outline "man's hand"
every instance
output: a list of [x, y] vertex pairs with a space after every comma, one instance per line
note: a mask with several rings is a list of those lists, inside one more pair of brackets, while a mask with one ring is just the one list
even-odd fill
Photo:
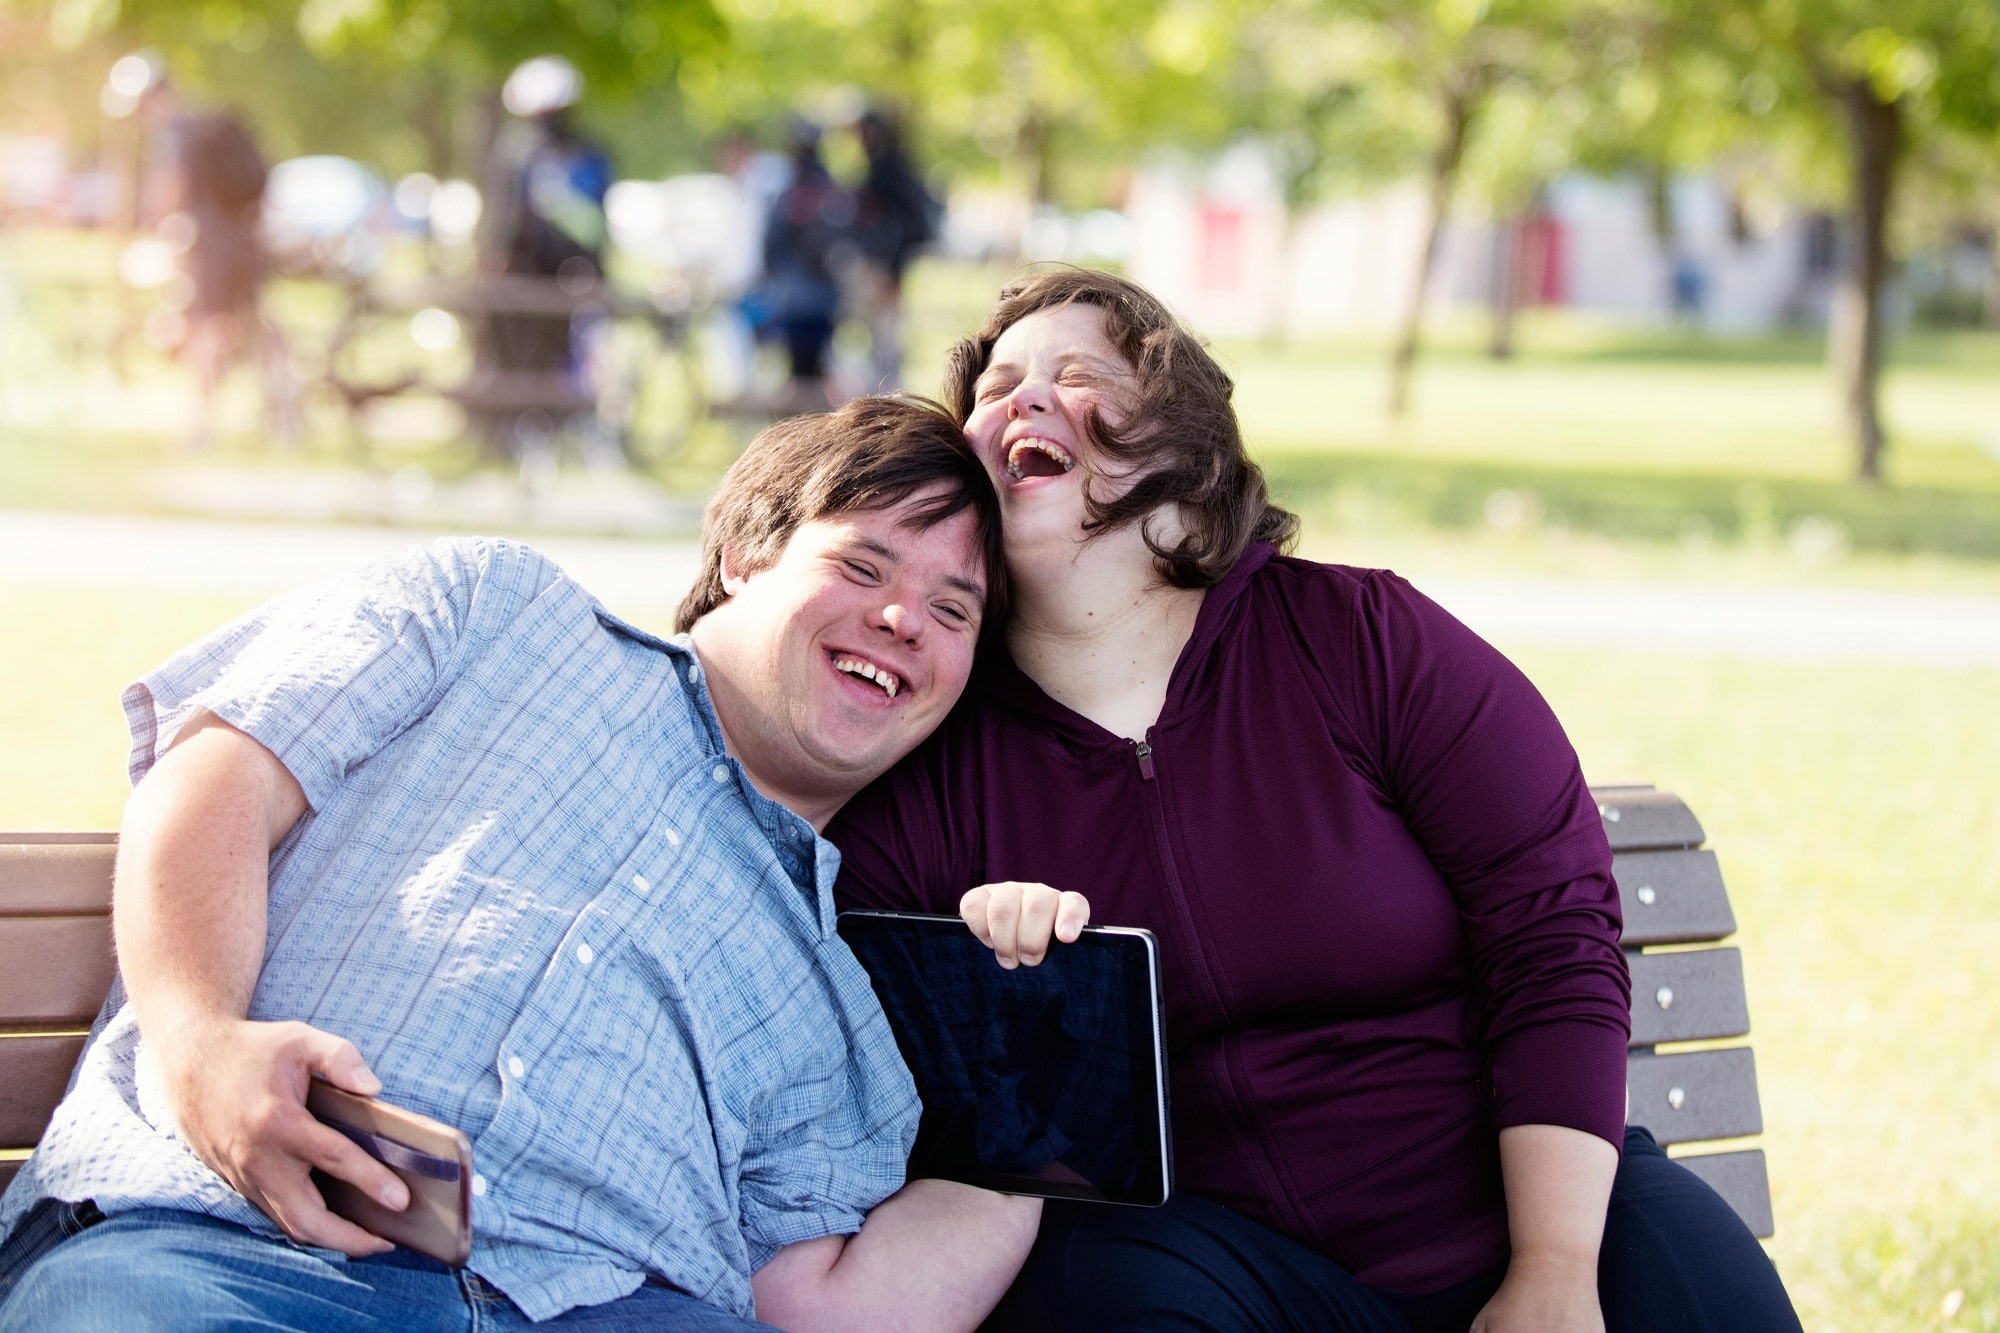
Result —
[[1604, 1333], [1605, 1327], [1598, 1298], [1596, 1264], [1590, 1261], [1542, 1262], [1530, 1256], [1516, 1256], [1498, 1290], [1471, 1324], [1469, 1333]]
[[149, 1042], [182, 1137], [200, 1159], [298, 1241], [358, 1256], [387, 1252], [391, 1243], [330, 1212], [309, 1174], [314, 1168], [350, 1182], [393, 1211], [406, 1207], [410, 1198], [405, 1183], [351, 1140], [315, 1119], [303, 1105], [314, 1074], [357, 1096], [374, 1096], [381, 1086], [352, 1043], [302, 1023], [224, 1019]]
[[961, 898], [960, 915], [979, 939], [993, 950], [1001, 967], [1011, 969], [1020, 964], [1035, 966], [1046, 956], [1052, 938], [1072, 944], [1090, 918], [1087, 898], [1073, 891], [1061, 892], [1040, 883], [1005, 882], [975, 887]]

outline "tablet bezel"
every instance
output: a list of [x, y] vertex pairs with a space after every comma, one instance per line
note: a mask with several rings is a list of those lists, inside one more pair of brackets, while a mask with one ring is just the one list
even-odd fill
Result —
[[[1075, 1185], [975, 1167], [961, 1173], [938, 1176], [1006, 1193], [1134, 1206], [1157, 1206], [1165, 1202], [1172, 1190], [1172, 1155], [1158, 943], [1152, 932], [1139, 928], [1086, 926], [1082, 938], [1099, 942], [1085, 947], [1117, 946], [1122, 953], [1136, 948], [1144, 965], [1136, 970], [1144, 989], [1135, 988], [1133, 968], [1125, 969], [1128, 1044], [1133, 1056], [1134, 1142], [1140, 1177], [1131, 1197], [1110, 1197], [1092, 1185]], [[905, 928], [928, 936], [960, 931], [972, 940], [968, 926], [956, 916], [855, 909], [838, 913], [836, 927], [855, 954], [846, 928], [851, 919], [862, 930]], [[975, 939], [975, 944], [998, 980], [1007, 975]], [[1051, 966], [1066, 946], [1058, 943], [1041, 966]], [[874, 986], [883, 983], [862, 963]]]

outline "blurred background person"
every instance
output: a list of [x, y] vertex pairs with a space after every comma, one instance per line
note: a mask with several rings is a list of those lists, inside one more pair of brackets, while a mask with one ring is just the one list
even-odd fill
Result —
[[788, 412], [824, 411], [834, 400], [827, 381], [833, 335], [843, 307], [836, 269], [850, 248], [856, 208], [854, 195], [834, 182], [820, 155], [820, 126], [802, 118], [793, 122], [790, 144], [792, 178], [773, 203], [765, 228], [763, 278], [747, 299], [753, 323], [784, 344], [788, 359], [788, 382], [780, 408]]
[[124, 96], [113, 105], [133, 108], [146, 137], [144, 189], [138, 220], [154, 223], [159, 236], [177, 253], [183, 279], [168, 290], [182, 320], [177, 347], [196, 375], [197, 397], [187, 443], [200, 451], [214, 444], [217, 390], [226, 371], [246, 350], [256, 357], [263, 372], [269, 428], [276, 439], [289, 444], [298, 440], [297, 397], [283, 340], [259, 312], [259, 295], [268, 266], [260, 231], [267, 176], [265, 160], [242, 117], [232, 110], [192, 111], [184, 103], [157, 53], [139, 51], [116, 62], [107, 84]]
[[[614, 175], [606, 152], [574, 127], [571, 113], [585, 91], [582, 76], [570, 61], [551, 54], [526, 61], [511, 72], [502, 89], [502, 103], [511, 118], [496, 137], [485, 167], [478, 248], [480, 273], [555, 279], [571, 295], [582, 292], [602, 279], [608, 228], [605, 203]], [[576, 376], [582, 393], [579, 336], [588, 336], [568, 318], [506, 310], [505, 300], [481, 322], [475, 345], [475, 382], [486, 383], [521, 377]], [[517, 457], [546, 444], [554, 426], [542, 412], [501, 408], [476, 413], [476, 425], [487, 449], [504, 457]]]
[[911, 261], [937, 236], [943, 208], [923, 184], [905, 149], [900, 125], [893, 112], [874, 106], [860, 115], [855, 128], [867, 161], [867, 171], [856, 196], [857, 218], [856, 237], [861, 261], [856, 294], [871, 335], [871, 357], [866, 388], [872, 393], [893, 390], [902, 384], [902, 283]]

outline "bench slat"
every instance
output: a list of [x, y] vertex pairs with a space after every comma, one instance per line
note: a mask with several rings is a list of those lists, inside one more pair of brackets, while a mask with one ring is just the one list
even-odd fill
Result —
[[110, 919], [100, 916], [0, 918], [0, 984], [0, 1029], [87, 1028], [100, 1008], [115, 976]]
[[112, 833], [34, 833], [0, 832], [0, 912], [9, 915], [82, 915], [108, 912], [111, 901], [111, 883], [117, 836]]
[[1698, 846], [1706, 839], [1702, 826], [1685, 804], [1671, 793], [1646, 790], [1607, 788], [1595, 794], [1607, 836], [1614, 851]]
[[0, 1036], [0, 1147], [30, 1148], [38, 1141], [56, 1104], [60, 1101], [85, 1039], [82, 1035], [65, 1036]]
[[1744, 1137], [1762, 1132], [1761, 1108], [1756, 1087], [1754, 1056], [1748, 1047], [1666, 1055], [1635, 1053], [1628, 1057], [1629, 1123], [1646, 1126], [1662, 1145], [1714, 1139]]
[[1741, 955], [1734, 947], [1698, 951], [1647, 955], [1628, 954], [1632, 985], [1632, 1046], [1744, 1036], [1750, 1031]]
[[1727, 1201], [1757, 1237], [1769, 1239], [1775, 1231], [1766, 1160], [1762, 1150], [1754, 1149], [1716, 1154], [1679, 1156], [1674, 1159], [1706, 1182]]
[[1715, 854], [1708, 850], [1679, 849], [1615, 853], [1612, 869], [1620, 890], [1623, 921], [1622, 941], [1626, 946], [1718, 940], [1736, 931], [1736, 924]]

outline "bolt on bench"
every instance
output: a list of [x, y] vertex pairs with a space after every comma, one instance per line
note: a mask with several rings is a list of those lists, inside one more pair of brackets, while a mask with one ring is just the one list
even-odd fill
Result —
[[[1683, 801], [1648, 787], [1593, 788], [1614, 854], [1633, 989], [1631, 1052], [1628, 1063], [1629, 1122], [1645, 1126], [1730, 1203], [1759, 1238], [1774, 1234], [1764, 1153], [1754, 1148], [1695, 1155], [1686, 1146], [1760, 1134], [1762, 1125], [1752, 1052], [1743, 1045], [1662, 1054], [1660, 1045], [1739, 1039], [1750, 1031], [1740, 951], [1712, 946], [1736, 929], [1716, 857], [1702, 846], [1704, 831]], [[109, 915], [114, 833], [0, 833], [0, 1188], [9, 1181], [47, 1124], [114, 975]]]

